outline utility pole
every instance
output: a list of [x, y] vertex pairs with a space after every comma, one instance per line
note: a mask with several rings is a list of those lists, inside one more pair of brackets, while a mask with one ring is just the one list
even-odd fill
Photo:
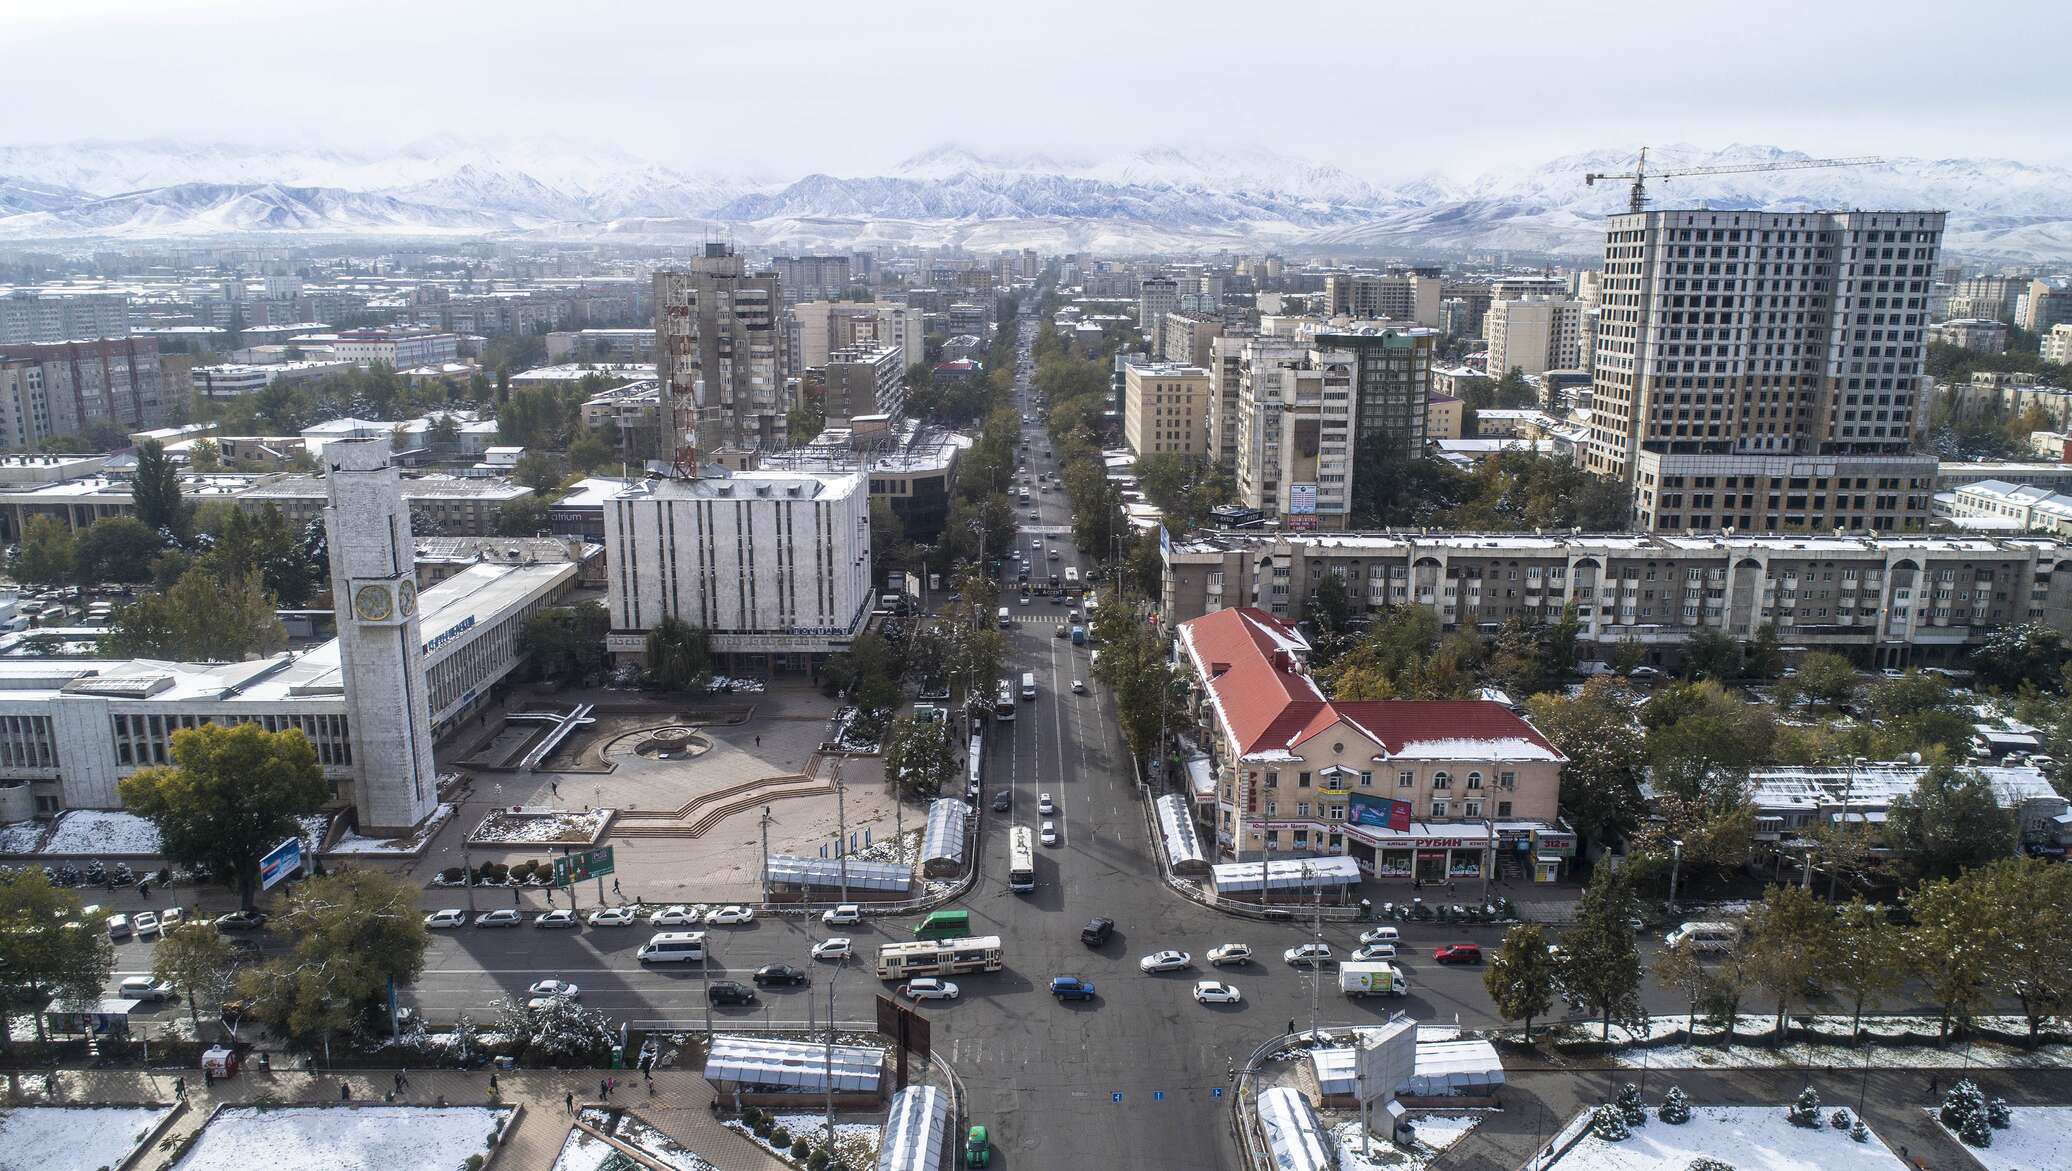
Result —
[[1486, 906], [1490, 903], [1491, 876], [1495, 865], [1496, 845], [1492, 819], [1485, 818], [1485, 847], [1483, 865], [1481, 902]]
[[1683, 842], [1679, 839], [1672, 839], [1672, 872], [1669, 890], [1668, 911], [1673, 916], [1676, 912], [1676, 893], [1678, 878], [1680, 870], [1680, 855]]
[[834, 786], [838, 804], [838, 821], [837, 856], [840, 878], [840, 902], [844, 903], [848, 901], [847, 841], [846, 831], [845, 798], [846, 789], [841, 778], [842, 767], [847, 757], [837, 756], [834, 769]]
[[768, 898], [768, 827], [772, 819], [770, 807], [766, 804], [762, 809], [759, 825], [761, 845], [761, 866], [759, 874], [759, 900], [767, 902]]
[[710, 996], [709, 967], [709, 952], [703, 932], [700, 932], [700, 951], [701, 992], [705, 1003], [705, 1030], [708, 1054], [713, 1036], [713, 1027], [712, 1004]]
[[464, 848], [463, 857], [464, 884], [468, 903], [468, 909], [470, 920], [474, 918], [476, 911], [476, 907], [472, 867], [470, 863], [468, 851]]
[[[829, 1008], [825, 1048], [825, 1140], [831, 1148], [834, 1137], [832, 1055], [835, 1033], [835, 998], [838, 979], [828, 981], [828, 994]], [[837, 978], [846, 965], [846, 957], [837, 965]]]
[[[1849, 833], [1850, 808], [1853, 800], [1853, 785], [1855, 773], [1859, 763], [1864, 762], [1865, 758], [1852, 756], [1849, 761], [1847, 779], [1837, 835]], [[1827, 898], [1831, 905], [1836, 901], [1839, 872], [1839, 865], [1831, 852], [1828, 860], [1830, 875]]]

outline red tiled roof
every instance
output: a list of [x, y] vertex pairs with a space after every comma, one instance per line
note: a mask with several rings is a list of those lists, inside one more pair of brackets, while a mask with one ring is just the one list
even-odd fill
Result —
[[1330, 702], [1291, 653], [1309, 649], [1301, 634], [1282, 620], [1256, 607], [1219, 610], [1179, 625], [1180, 638], [1198, 673], [1205, 679], [1240, 755], [1289, 749], [1344, 720], [1380, 743], [1388, 756], [1429, 754], [1442, 757], [1562, 760], [1560, 754], [1532, 725], [1498, 703], [1475, 700], [1405, 700]]

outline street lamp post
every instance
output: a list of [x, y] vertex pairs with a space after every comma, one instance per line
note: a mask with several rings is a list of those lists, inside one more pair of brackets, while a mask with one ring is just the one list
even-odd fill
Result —
[[1667, 907], [1668, 913], [1672, 915], [1676, 914], [1676, 893], [1680, 871], [1680, 856], [1683, 843], [1680, 839], [1672, 840], [1672, 872]]
[[[1864, 757], [1852, 756], [1849, 761], [1847, 778], [1838, 831], [1838, 835], [1849, 832], [1850, 809], [1853, 801], [1853, 783], [1857, 767], [1867, 761]], [[1831, 850], [1829, 860], [1830, 879], [1827, 900], [1832, 904], [1836, 901], [1840, 867]]]

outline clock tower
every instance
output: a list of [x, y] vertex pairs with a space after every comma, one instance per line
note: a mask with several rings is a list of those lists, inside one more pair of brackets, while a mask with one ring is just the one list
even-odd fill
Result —
[[361, 830], [406, 830], [421, 823], [436, 807], [436, 786], [414, 568], [414, 543], [396, 469], [390, 462], [388, 438], [336, 440], [322, 450], [328, 501], [324, 515], [351, 745], [360, 782], [354, 800]]

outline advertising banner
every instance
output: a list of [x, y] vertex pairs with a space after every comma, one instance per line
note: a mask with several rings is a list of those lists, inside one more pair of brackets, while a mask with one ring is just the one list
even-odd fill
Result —
[[1407, 802], [1355, 793], [1349, 797], [1348, 819], [1352, 824], [1403, 832], [1409, 831], [1411, 819], [1411, 805]]

